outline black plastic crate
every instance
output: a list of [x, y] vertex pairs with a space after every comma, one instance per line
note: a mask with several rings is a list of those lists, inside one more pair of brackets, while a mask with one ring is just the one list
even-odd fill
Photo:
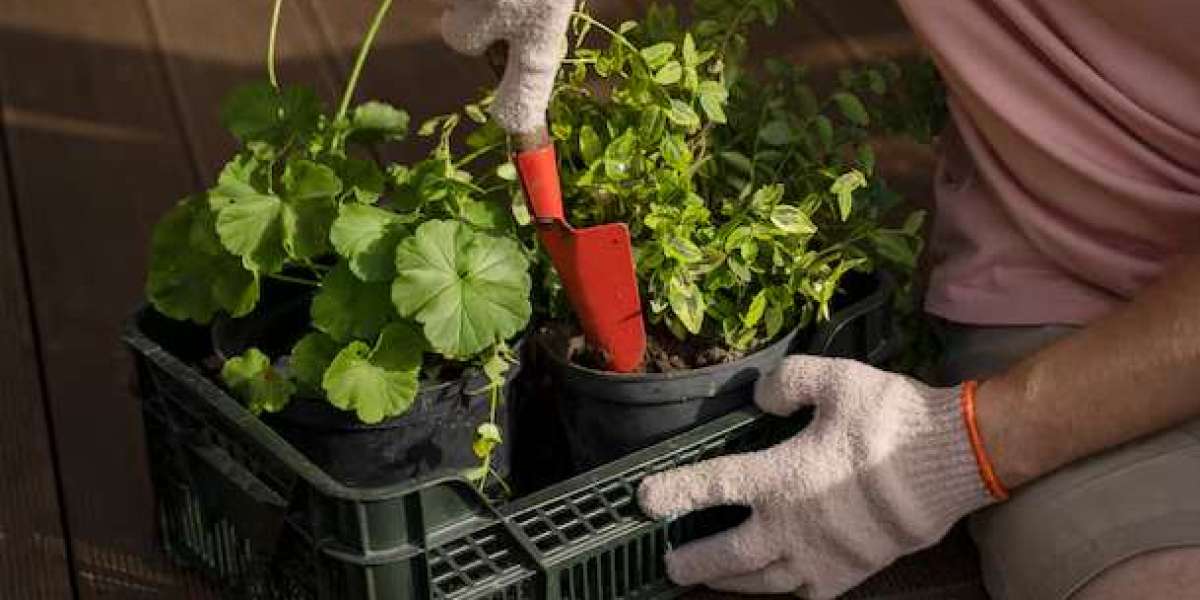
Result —
[[[721, 508], [690, 515], [667, 524], [649, 521], [636, 506], [636, 486], [648, 474], [723, 454], [763, 447], [799, 430], [808, 415], [785, 420], [766, 416], [751, 408], [739, 410], [665, 441], [503, 505], [493, 505], [458, 475], [446, 474], [379, 488], [348, 488], [329, 477], [191, 365], [206, 355], [203, 331], [143, 309], [127, 328], [125, 339], [137, 357], [144, 418], [164, 546], [175, 561], [205, 573], [232, 598], [304, 600], [494, 599], [499, 600], [601, 600], [669, 598], [682, 593], [665, 579], [662, 557], [668, 548], [736, 524], [746, 514], [737, 508]], [[860, 358], [877, 364], [889, 358], [896, 346], [890, 317], [891, 283], [872, 279], [855, 301], [842, 307], [805, 342], [808, 352]]]

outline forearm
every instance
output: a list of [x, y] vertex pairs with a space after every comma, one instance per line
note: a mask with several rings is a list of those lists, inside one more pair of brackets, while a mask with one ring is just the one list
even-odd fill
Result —
[[1024, 360], [1010, 370], [981, 384], [977, 397], [977, 417], [985, 448], [1002, 483], [1012, 488], [1080, 458], [1200, 415], [1200, 254], [1182, 260], [1124, 308]]

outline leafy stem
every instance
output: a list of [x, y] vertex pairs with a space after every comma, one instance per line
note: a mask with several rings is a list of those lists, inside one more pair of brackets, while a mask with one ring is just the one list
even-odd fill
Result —
[[267, 67], [270, 84], [275, 88], [279, 87], [276, 71], [275, 61], [278, 27], [283, 0], [275, 0], [271, 19], [267, 53]]
[[339, 121], [345, 117], [359, 80], [361, 72], [381, 24], [392, 3], [392, 0], [382, 0], [364, 39], [360, 47], [337, 112], [334, 121]]

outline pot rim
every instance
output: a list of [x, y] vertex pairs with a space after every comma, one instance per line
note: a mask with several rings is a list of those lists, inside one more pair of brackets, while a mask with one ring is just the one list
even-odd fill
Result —
[[753, 352], [735, 360], [704, 367], [667, 372], [645, 373], [622, 373], [598, 370], [575, 363], [567, 357], [560, 356], [547, 346], [547, 339], [543, 331], [536, 332], [534, 336], [539, 347], [559, 366], [564, 366], [575, 374], [608, 381], [638, 383], [647, 382], [670, 382], [694, 377], [698, 378], [728, 370], [734, 370], [744, 363], [753, 360], [761, 354], [777, 349], [781, 345], [790, 345], [803, 328], [797, 325], [771, 343]]

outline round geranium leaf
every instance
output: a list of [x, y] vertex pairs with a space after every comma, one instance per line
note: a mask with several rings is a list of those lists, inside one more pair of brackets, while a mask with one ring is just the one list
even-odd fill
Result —
[[419, 330], [411, 324], [398, 322], [385, 327], [373, 349], [361, 340], [350, 343], [338, 353], [324, 374], [322, 385], [330, 402], [341, 409], [355, 411], [359, 419], [366, 423], [374, 423], [405, 413], [411, 406], [418, 390], [418, 380], [425, 343]]
[[397, 247], [396, 276], [392, 288], [392, 301], [400, 314], [414, 318], [423, 325], [425, 336], [434, 350], [448, 357], [465, 358], [514, 335], [526, 325], [531, 312], [529, 299], [531, 282], [528, 273], [528, 262], [516, 241], [476, 232], [461, 222], [436, 220], [424, 223]]

